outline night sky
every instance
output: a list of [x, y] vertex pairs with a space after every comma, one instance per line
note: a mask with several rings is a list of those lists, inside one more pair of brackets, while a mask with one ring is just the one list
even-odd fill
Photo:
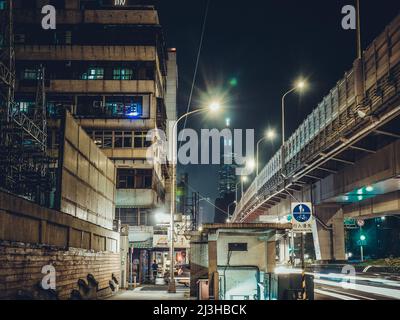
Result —
[[[246, 1], [210, 0], [209, 11], [199, 69], [191, 108], [201, 106], [205, 92], [224, 93], [226, 108], [218, 120], [197, 116], [188, 121], [188, 128], [224, 128], [225, 117], [230, 117], [232, 128], [256, 129], [256, 139], [260, 138], [267, 127], [273, 127], [280, 133], [280, 107], [282, 94], [288, 90], [296, 79], [301, 76], [309, 80], [310, 86], [307, 92], [301, 95], [294, 93], [286, 100], [287, 112], [286, 124], [288, 137], [312, 110], [351, 67], [356, 55], [355, 31], [342, 29], [341, 24], [342, 17], [341, 10], [344, 5], [355, 4], [354, 0], [339, 1], [333, 0], [306, 0], [300, 1], [290, 0], [268, 0]], [[181, 115], [186, 111], [207, 0], [160, 0], [157, 5], [161, 22], [164, 28], [168, 47], [177, 47], [178, 53], [179, 83], [179, 98], [178, 107]], [[361, 0], [362, 41], [364, 50], [372, 41], [400, 11], [400, 0]], [[218, 180], [218, 166], [199, 166], [184, 166], [179, 169], [189, 173], [189, 184], [203, 195], [214, 199], [217, 194]], [[261, 153], [261, 164], [265, 163], [279, 146], [280, 136], [273, 145], [264, 143]], [[214, 210], [207, 206], [204, 220], [212, 219]], [[229, 83], [232, 78], [237, 79], [237, 85], [233, 86]]]

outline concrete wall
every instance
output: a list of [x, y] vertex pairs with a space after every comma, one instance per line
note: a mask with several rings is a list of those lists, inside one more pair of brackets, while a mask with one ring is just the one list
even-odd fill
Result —
[[106, 157], [85, 132], [75, 121], [70, 114], [66, 111], [64, 132], [65, 132], [64, 146], [62, 152], [62, 159], [61, 194], [60, 209], [61, 211], [96, 224], [112, 230], [115, 208], [115, 189], [116, 171], [113, 162]]
[[[159, 24], [158, 12], [154, 10], [136, 10], [132, 11], [120, 10], [89, 10], [81, 11], [79, 8], [79, 2], [72, 0], [66, 0], [67, 8], [65, 9], [57, 9], [57, 23], [60, 24], [95, 23], [102, 24], [132, 24], [155, 25]], [[40, 23], [43, 17], [40, 10], [42, 6], [49, 3], [49, 1], [41, 1], [37, 2], [39, 8], [36, 10], [21, 9], [21, 4], [23, 0], [16, 1], [15, 8], [17, 9], [16, 22], [35, 23], [41, 24]], [[73, 2], [77, 4], [68, 4]]]
[[208, 276], [208, 243], [207, 238], [202, 238], [200, 234], [196, 234], [192, 236], [190, 244], [190, 268], [191, 272], [190, 285], [190, 297], [197, 297], [198, 291], [198, 280], [202, 278], [207, 280]]
[[23, 60], [46, 60], [61, 61], [65, 60], [106, 61], [156, 61], [157, 57], [156, 47], [152, 46], [102, 46], [76, 45], [64, 46], [24, 45], [17, 45], [15, 49], [16, 58]]
[[265, 241], [259, 241], [258, 236], [242, 235], [238, 234], [220, 233], [218, 237], [217, 244], [217, 260], [218, 266], [227, 266], [228, 248], [228, 243], [247, 243], [248, 252], [233, 252], [231, 256], [229, 266], [238, 266], [245, 265], [258, 266], [261, 271], [266, 271], [266, 251], [267, 249]]
[[[26, 200], [4, 193], [0, 193], [0, 299], [15, 299], [19, 292], [34, 299], [39, 292], [46, 295], [48, 291], [39, 290], [37, 286], [43, 280], [42, 268], [47, 265], [52, 265], [55, 269], [57, 294], [60, 299], [66, 299], [70, 298], [72, 290], [79, 290], [78, 279], [86, 279], [88, 274], [92, 274], [99, 283], [98, 287], [105, 296], [111, 294], [110, 283], [113, 276], [119, 281], [120, 275], [119, 234], [91, 223], [61, 212], [41, 207]], [[97, 296], [97, 291], [93, 297]]]
[[156, 191], [149, 189], [118, 189], [116, 193], [116, 203], [118, 207], [141, 208], [152, 208], [157, 205], [160, 206], [163, 204], [160, 199], [158, 199]]

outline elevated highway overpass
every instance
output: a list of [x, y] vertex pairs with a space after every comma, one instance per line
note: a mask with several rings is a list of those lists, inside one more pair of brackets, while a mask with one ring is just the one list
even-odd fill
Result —
[[400, 16], [397, 16], [363, 53], [362, 57], [354, 61], [353, 66], [297, 129], [278, 152], [273, 156], [243, 195], [236, 207], [233, 217], [234, 222], [275, 222], [279, 221], [286, 222], [292, 201], [308, 201], [313, 203], [315, 215], [313, 231], [317, 260], [345, 260], [344, 235], [344, 226], [343, 221], [345, 217], [358, 217], [369, 218], [383, 215], [400, 213], [400, 90]]

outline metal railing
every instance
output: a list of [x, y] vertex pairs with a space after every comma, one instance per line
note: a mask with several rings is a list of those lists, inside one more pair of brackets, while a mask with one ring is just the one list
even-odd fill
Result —
[[[349, 128], [349, 124], [354, 123], [354, 116], [361, 108], [366, 114], [371, 113], [379, 102], [371, 101], [371, 96], [378, 97], [391, 94], [394, 90], [390, 88], [395, 72], [399, 68], [400, 58], [400, 14], [373, 42], [364, 52], [361, 62], [361, 69], [356, 69], [357, 59], [353, 67], [322, 100], [318, 106], [303, 122], [285, 143], [284, 152], [280, 149], [270, 160], [262, 170], [244, 194], [237, 205], [234, 215], [234, 221], [247, 208], [251, 205], [252, 200], [270, 193], [283, 179], [276, 179], [277, 174], [283, 173], [289, 178], [297, 171], [304, 167], [304, 156], [302, 160], [300, 156], [304, 154], [305, 149], [308, 157], [314, 157], [327, 148], [328, 144], [334, 142], [343, 132]], [[285, 160], [281, 161], [282, 154], [286, 155]], [[313, 149], [306, 149], [312, 145]]]

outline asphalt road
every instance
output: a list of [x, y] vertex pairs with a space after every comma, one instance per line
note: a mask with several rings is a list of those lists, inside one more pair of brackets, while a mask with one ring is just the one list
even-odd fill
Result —
[[400, 280], [396, 277], [389, 277], [377, 274], [357, 274], [351, 279], [348, 278], [344, 281], [340, 274], [330, 274], [326, 275], [319, 274], [315, 274], [314, 285], [315, 300], [400, 300]]

